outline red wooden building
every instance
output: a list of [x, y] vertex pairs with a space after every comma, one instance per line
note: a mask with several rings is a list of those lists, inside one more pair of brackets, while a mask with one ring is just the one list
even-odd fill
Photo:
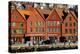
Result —
[[69, 41], [69, 40], [73, 41], [77, 41], [78, 39], [78, 22], [77, 18], [74, 13], [73, 11], [69, 11], [67, 16], [63, 19], [62, 28], [62, 36], [66, 37], [66, 40]]
[[69, 11], [68, 15], [64, 18], [61, 17], [64, 15], [62, 11], [65, 9], [60, 8], [62, 9], [56, 8], [51, 9], [53, 10], [48, 10], [47, 8], [47, 12], [44, 8], [44, 11], [42, 8], [41, 10], [33, 7], [31, 6], [27, 7], [29, 8], [24, 9], [24, 8], [22, 9], [14, 7], [11, 11], [11, 18], [10, 18], [11, 20], [10, 25], [11, 23], [10, 27], [11, 31], [11, 41], [16, 43], [31, 42], [32, 44], [37, 43], [35, 44], [39, 44], [40, 41], [48, 39], [55, 41], [56, 39], [59, 43], [59, 38], [62, 36], [66, 37], [67, 40], [77, 40], [77, 36], [78, 36], [77, 32], [78, 26], [77, 28], [78, 24], [77, 26], [78, 21], [77, 23], [77, 18], [74, 13], [73, 11]]
[[18, 10], [19, 9], [14, 8], [16, 9], [10, 10], [12, 11], [11, 14], [11, 19], [10, 17], [11, 22], [8, 23], [10, 23], [11, 35], [11, 41], [15, 42], [16, 43], [22, 43], [22, 40], [26, 31], [26, 19], [22, 16]]
[[[26, 39], [29, 39], [25, 41], [36, 41], [34, 42], [39, 43], [39, 41], [44, 40], [46, 38], [45, 31], [46, 30], [45, 25], [45, 19], [40, 16], [38, 12], [37, 12], [35, 8], [30, 8], [30, 14], [28, 19], [27, 20], [27, 33], [25, 35]], [[26, 14], [25, 16], [27, 16]]]
[[61, 36], [61, 22], [62, 20], [58, 14], [56, 10], [57, 9], [53, 9], [50, 13], [47, 19], [46, 20], [46, 31], [47, 29], [46, 36], [50, 39], [56, 40], [55, 39], [59, 41], [59, 37]]

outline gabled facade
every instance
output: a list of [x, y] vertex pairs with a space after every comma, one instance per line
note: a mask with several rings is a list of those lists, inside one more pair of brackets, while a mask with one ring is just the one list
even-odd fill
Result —
[[69, 40], [74, 42], [78, 40], [77, 37], [78, 39], [77, 35], [78, 37], [78, 24], [77, 17], [73, 14], [74, 12], [73, 11], [69, 11], [68, 15], [66, 17], [63, 21], [62, 28], [62, 36], [65, 36], [67, 41], [69, 41]]
[[16, 8], [14, 9], [13, 9], [11, 13], [10, 22], [9, 21], [10, 25], [9, 27], [11, 31], [11, 34], [10, 32], [11, 35], [11, 39], [12, 43], [22, 43], [24, 35], [26, 31], [26, 22], [24, 17], [20, 14]]
[[74, 13], [75, 12], [69, 11], [68, 15], [66, 15], [66, 18], [61, 18], [63, 17], [62, 16], [64, 17], [65, 15], [63, 12], [64, 10], [67, 11], [66, 9], [62, 9], [61, 7], [61, 9], [57, 8], [58, 9], [54, 8], [51, 10], [45, 11], [47, 10], [43, 9], [40, 10], [36, 8], [33, 8], [31, 5], [30, 7], [26, 9], [22, 9], [14, 8], [15, 9], [11, 11], [11, 19], [10, 17], [11, 22], [9, 23], [11, 23], [10, 27], [11, 31], [11, 41], [14, 43], [18, 42], [19, 43], [26, 43], [30, 42], [29, 43], [31, 42], [32, 45], [37, 44], [39, 44], [39, 42], [45, 40], [49, 40], [47, 39], [54, 41], [54, 43], [56, 39], [58, 43], [59, 42], [60, 42], [61, 35], [62, 36], [66, 37], [66, 40], [77, 41], [77, 36], [78, 36], [77, 32], [78, 26], [77, 28], [78, 24], [77, 26], [78, 21], [77, 23], [77, 18]]
[[47, 19], [46, 20], [46, 24], [47, 36], [49, 39], [53, 39], [54, 41], [56, 38], [59, 42], [59, 38], [61, 35], [61, 25], [60, 21], [61, 23], [61, 18], [60, 17], [54, 8], [50, 13]]
[[30, 8], [30, 13], [29, 18], [25, 21], [27, 21], [27, 33], [25, 35], [26, 39], [30, 39], [25, 41], [32, 41], [34, 45], [34, 42], [36, 42], [36, 44], [40, 43], [38, 42], [45, 39], [46, 38], [45, 35], [46, 37], [45, 33], [45, 29], [46, 31], [45, 26], [45, 22], [44, 18], [42, 18], [36, 10], [35, 8]]

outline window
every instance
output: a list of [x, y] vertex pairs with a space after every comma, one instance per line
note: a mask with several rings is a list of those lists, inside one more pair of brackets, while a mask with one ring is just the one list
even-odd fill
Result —
[[23, 27], [23, 23], [21, 21], [20, 26], [21, 27]]
[[8, 26], [11, 26], [11, 23], [9, 23]]
[[16, 26], [16, 23], [14, 22], [13, 21], [12, 26]]
[[30, 27], [32, 27], [32, 22], [30, 22]]
[[57, 30], [57, 28], [54, 28], [54, 32], [58, 31]]
[[72, 23], [70, 23], [70, 26], [72, 26]]
[[77, 33], [77, 30], [75, 29], [72, 30], [74, 31], [72, 32]]
[[57, 32], [60, 32], [60, 28], [56, 28]]
[[19, 32], [21, 35], [23, 33], [23, 29], [20, 29]]
[[56, 32], [58, 30], [56, 28], [52, 28], [52, 32]]
[[71, 21], [71, 17], [69, 17], [69, 21]]
[[43, 24], [45, 23], [41, 21], [41, 26], [45, 25]]
[[57, 21], [57, 25], [60, 25], [60, 23], [61, 22]]
[[72, 29], [69, 29], [69, 32], [72, 33]]
[[52, 23], [53, 26], [56, 26], [57, 24], [56, 20], [55, 22], [54, 20]]
[[17, 31], [15, 32], [19, 34], [19, 30], [15, 30]]
[[73, 25], [76, 26], [76, 23], [74, 21]]
[[48, 28], [48, 32], [52, 31], [50, 30], [52, 29]]
[[14, 18], [18, 18], [18, 16], [14, 16]]
[[44, 28], [42, 28], [42, 32], [44, 32]]
[[44, 32], [44, 28], [36, 28], [36, 32]]
[[38, 25], [39, 26], [41, 26], [41, 22], [39, 20]]
[[36, 32], [38, 32], [38, 28], [36, 28]]
[[30, 28], [30, 32], [33, 32], [32, 27]]
[[75, 29], [73, 29], [74, 33], [76, 32]]
[[43, 23], [40, 21], [38, 21], [34, 24], [37, 26], [42, 26]]
[[12, 32], [12, 34], [17, 33], [15, 29], [13, 29]]
[[48, 26], [52, 25], [51, 24], [50, 20], [49, 22], [48, 20]]
[[55, 19], [57, 17], [54, 16], [51, 18]]
[[68, 31], [69, 30], [65, 29], [65, 33], [68, 33]]
[[67, 21], [65, 24], [66, 28], [68, 25]]
[[52, 32], [54, 32], [54, 28], [52, 28]]

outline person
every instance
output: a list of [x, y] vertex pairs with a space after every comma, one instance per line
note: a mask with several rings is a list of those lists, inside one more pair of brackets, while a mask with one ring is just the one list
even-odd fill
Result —
[[68, 43], [69, 41], [69, 47], [71, 42], [69, 39]]
[[11, 39], [11, 44], [14, 44], [13, 39]]

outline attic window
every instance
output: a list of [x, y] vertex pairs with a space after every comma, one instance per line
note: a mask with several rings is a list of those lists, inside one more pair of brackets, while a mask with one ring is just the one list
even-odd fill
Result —
[[29, 17], [29, 15], [25, 15], [26, 21]]
[[71, 15], [69, 18], [70, 22], [71, 20]]
[[14, 16], [14, 18], [18, 18], [18, 16]]
[[53, 16], [53, 20], [54, 19], [57, 17]]
[[48, 14], [44, 14], [45, 20], [49, 15]]

